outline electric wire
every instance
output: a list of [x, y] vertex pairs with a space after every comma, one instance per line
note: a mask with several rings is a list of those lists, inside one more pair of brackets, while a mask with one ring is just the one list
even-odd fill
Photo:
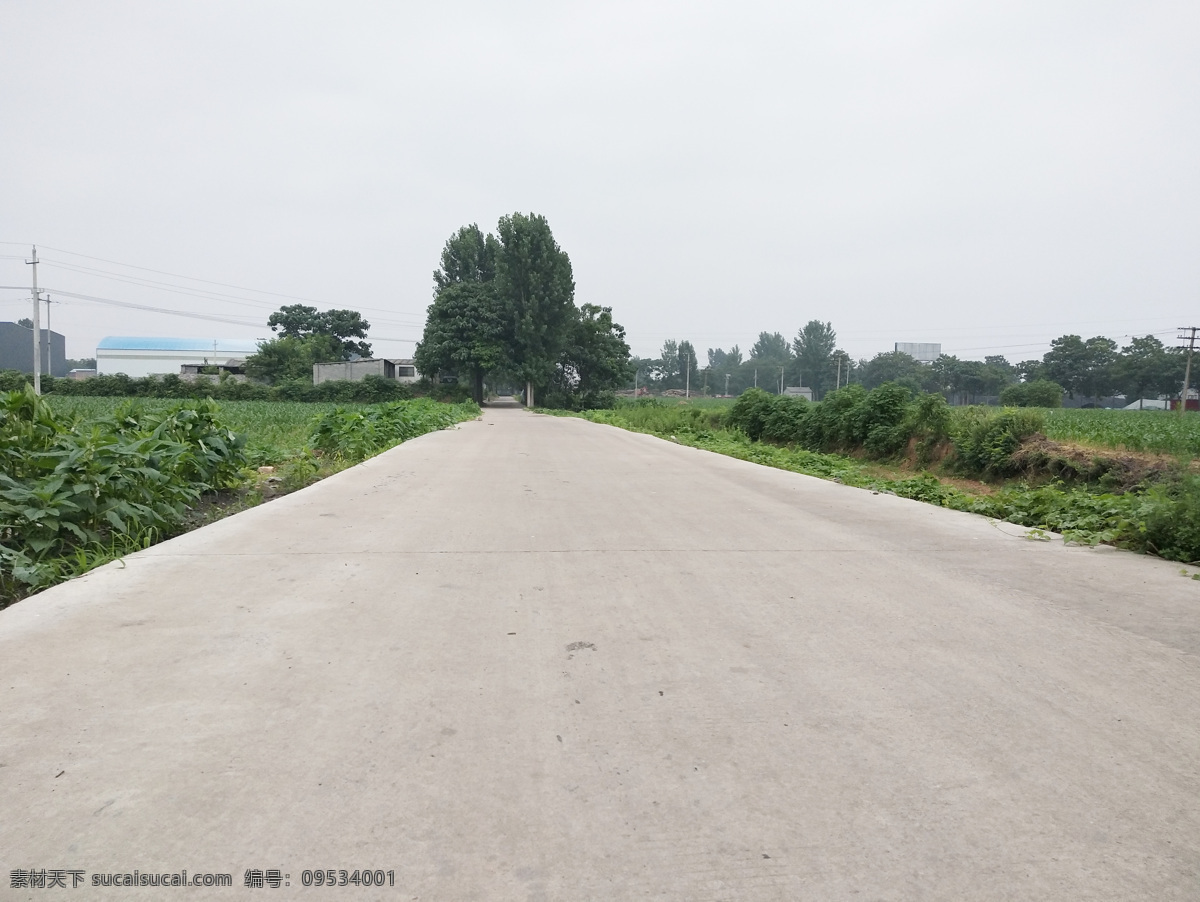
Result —
[[[258, 289], [240, 285], [212, 280], [130, 264], [105, 258], [100, 258], [42, 244], [43, 249], [99, 262], [103, 262], [122, 267], [212, 285], [280, 298], [318, 304], [327, 303], [317, 299]], [[358, 309], [412, 316], [419, 316], [405, 311], [393, 311], [386, 308], [369, 307], [357, 305]], [[73, 265], [61, 262], [57, 265]], [[103, 270], [96, 270], [97, 273], [107, 272]]]
[[[242, 326], [269, 328], [264, 320], [247, 317], [238, 318], [175, 310], [79, 293], [54, 289], [55, 296], [71, 298], [83, 302], [141, 310], [171, 316], [176, 316]], [[396, 342], [414, 342], [418, 339], [380, 336], [369, 336], [371, 341]]]
[[[96, 277], [213, 302], [274, 310], [274, 304], [258, 299], [101, 269], [67, 261], [42, 258], [39, 262], [44, 265], [81, 275]], [[929, 329], [914, 327], [843, 332], [841, 340], [859, 342], [900, 334], [936, 334], [943, 337], [942, 345], [948, 345], [958, 353], [985, 351], [1010, 351], [1049, 346], [1049, 341], [968, 347], [957, 347], [951, 337], [957, 332], [959, 340], [969, 340], [979, 335], [979, 330], [971, 327]], [[201, 278], [90, 255], [48, 245], [41, 245], [42, 249], [79, 258], [168, 277], [271, 297], [317, 304], [325, 303], [316, 299]], [[266, 325], [259, 320], [233, 314], [222, 316], [139, 304], [45, 287], [59, 295], [83, 301], [144, 310], [161, 314], [240, 325]], [[376, 319], [376, 324], [412, 328], [424, 323], [424, 315], [356, 304], [356, 309], [389, 314], [400, 319]], [[1106, 320], [1100, 320], [1007, 324], [1009, 328], [1028, 329], [1124, 324], [1145, 321], [1141, 319]], [[635, 341], [674, 337], [674, 333], [642, 333], [629, 339]], [[691, 333], [693, 338], [728, 338], [731, 331]], [[418, 339], [371, 336], [372, 341], [413, 343]], [[25, 260], [22, 255], [0, 254], [0, 259]], [[29, 243], [0, 241], [0, 245], [22, 247]], [[28, 291], [26, 286], [0, 286], [0, 289]], [[1141, 334], [1164, 335], [1175, 329], [1165, 329]]]

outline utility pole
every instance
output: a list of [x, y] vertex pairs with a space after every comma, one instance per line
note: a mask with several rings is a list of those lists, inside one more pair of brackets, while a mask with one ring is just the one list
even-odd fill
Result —
[[34, 387], [35, 394], [41, 395], [41, 358], [40, 313], [40, 298], [37, 286], [37, 257], [36, 244], [32, 250], [32, 260], [25, 262], [32, 267], [33, 332], [33, 353], [34, 359], [33, 363]]
[[1189, 335], [1181, 335], [1177, 336], [1180, 340], [1185, 339], [1189, 341], [1187, 362], [1185, 368], [1185, 374], [1182, 393], [1180, 403], [1180, 415], [1182, 416], [1186, 409], [1190, 378], [1190, 369], [1198, 331], [1200, 331], [1200, 327], [1179, 327], [1180, 332], [1189, 332]]
[[730, 374], [726, 372], [725, 377], [725, 389], [724, 396], [728, 398], [729, 392], [729, 387], [728, 389], [729, 384]]
[[51, 299], [48, 294], [45, 300], [47, 307], [47, 320], [46, 324], [47, 338], [47, 375], [53, 376], [53, 347], [51, 321]]
[[783, 395], [784, 391], [785, 373], [785, 367], [781, 365], [780, 372], [780, 389], [779, 394]]

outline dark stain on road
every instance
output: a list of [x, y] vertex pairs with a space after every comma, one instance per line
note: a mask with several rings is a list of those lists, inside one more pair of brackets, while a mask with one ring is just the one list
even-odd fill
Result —
[[570, 643], [566, 646], [566, 650], [568, 653], [568, 659], [572, 659], [574, 656], [574, 652], [586, 649], [589, 650], [596, 651], [595, 643], [580, 641]]

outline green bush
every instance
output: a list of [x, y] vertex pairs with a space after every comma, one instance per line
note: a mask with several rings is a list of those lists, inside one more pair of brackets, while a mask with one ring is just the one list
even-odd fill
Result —
[[731, 408], [726, 421], [729, 427], [740, 430], [755, 442], [761, 438], [775, 406], [775, 396], [759, 388], [751, 388], [741, 394]]
[[803, 399], [774, 396], [760, 389], [752, 389], [742, 394], [730, 410], [727, 423], [751, 439], [796, 445], [812, 451], [862, 451], [874, 458], [892, 457], [903, 452], [912, 437], [922, 438], [928, 443], [944, 440], [948, 432], [949, 410], [941, 395], [921, 395], [914, 401], [908, 387], [895, 383], [886, 383], [870, 391], [857, 384], [831, 393], [821, 403], [813, 404]]
[[886, 383], [868, 392], [862, 402], [853, 409], [850, 416], [850, 426], [853, 444], [860, 445], [872, 457], [881, 458], [894, 456], [905, 448], [909, 437], [909, 409], [911, 393], [908, 387], [894, 383]]
[[1200, 562], [1200, 477], [1191, 475], [1170, 486], [1157, 487], [1150, 492], [1147, 499], [1144, 536], [1148, 548], [1163, 557], [1173, 560], [1191, 563]]
[[805, 430], [798, 440], [804, 447], [818, 451], [830, 451], [840, 449], [850, 450], [857, 445], [852, 424], [855, 411], [865, 402], [867, 391], [861, 384], [854, 384], [827, 394], [823, 401], [813, 406], [805, 426]]
[[1009, 385], [1002, 390], [999, 397], [1000, 403], [1007, 407], [1061, 408], [1064, 389], [1056, 383], [1046, 380], [1036, 380], [1031, 382]]
[[425, 399], [410, 401], [391, 402], [355, 409], [337, 408], [322, 415], [315, 422], [311, 437], [312, 447], [328, 455], [347, 461], [360, 461], [402, 442], [425, 433], [445, 428], [457, 422], [479, 416], [480, 408], [472, 402], [449, 405]]
[[782, 443], [797, 443], [804, 444], [803, 440], [806, 424], [810, 411], [810, 403], [803, 398], [767, 396], [771, 398], [770, 407], [764, 422], [761, 437], [766, 440]]
[[128, 552], [177, 529], [188, 509], [203, 493], [230, 486], [245, 463], [244, 438], [223, 426], [213, 400], [186, 401], [158, 413], [148, 414], [132, 402], [119, 406], [110, 417], [83, 425], [56, 416], [46, 401], [27, 389], [0, 395], [0, 591], [4, 600], [51, 583], [70, 569], [101, 554]]
[[972, 474], [991, 476], [1010, 475], [1018, 470], [1011, 457], [1024, 440], [1043, 431], [1045, 423], [1044, 416], [1035, 410], [1019, 409], [1006, 409], [999, 413], [982, 407], [960, 409], [952, 425], [951, 436], [960, 469]]

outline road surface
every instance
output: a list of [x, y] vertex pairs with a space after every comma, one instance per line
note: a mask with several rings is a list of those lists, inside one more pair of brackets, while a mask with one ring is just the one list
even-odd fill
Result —
[[[177, 898], [155, 887], [91, 889], [104, 873], [230, 873], [232, 888], [187, 888], [178, 898], [502, 900], [1197, 900], [1200, 890], [1200, 586], [1171, 564], [1123, 553], [1028, 540], [1019, 527], [754, 465], [580, 420], [491, 408], [481, 420], [417, 439], [319, 484], [130, 557], [0, 612], [0, 898]], [[304, 888], [304, 870], [390, 871], [385, 887]], [[12, 871], [80, 870], [87, 892], [12, 888]]]

